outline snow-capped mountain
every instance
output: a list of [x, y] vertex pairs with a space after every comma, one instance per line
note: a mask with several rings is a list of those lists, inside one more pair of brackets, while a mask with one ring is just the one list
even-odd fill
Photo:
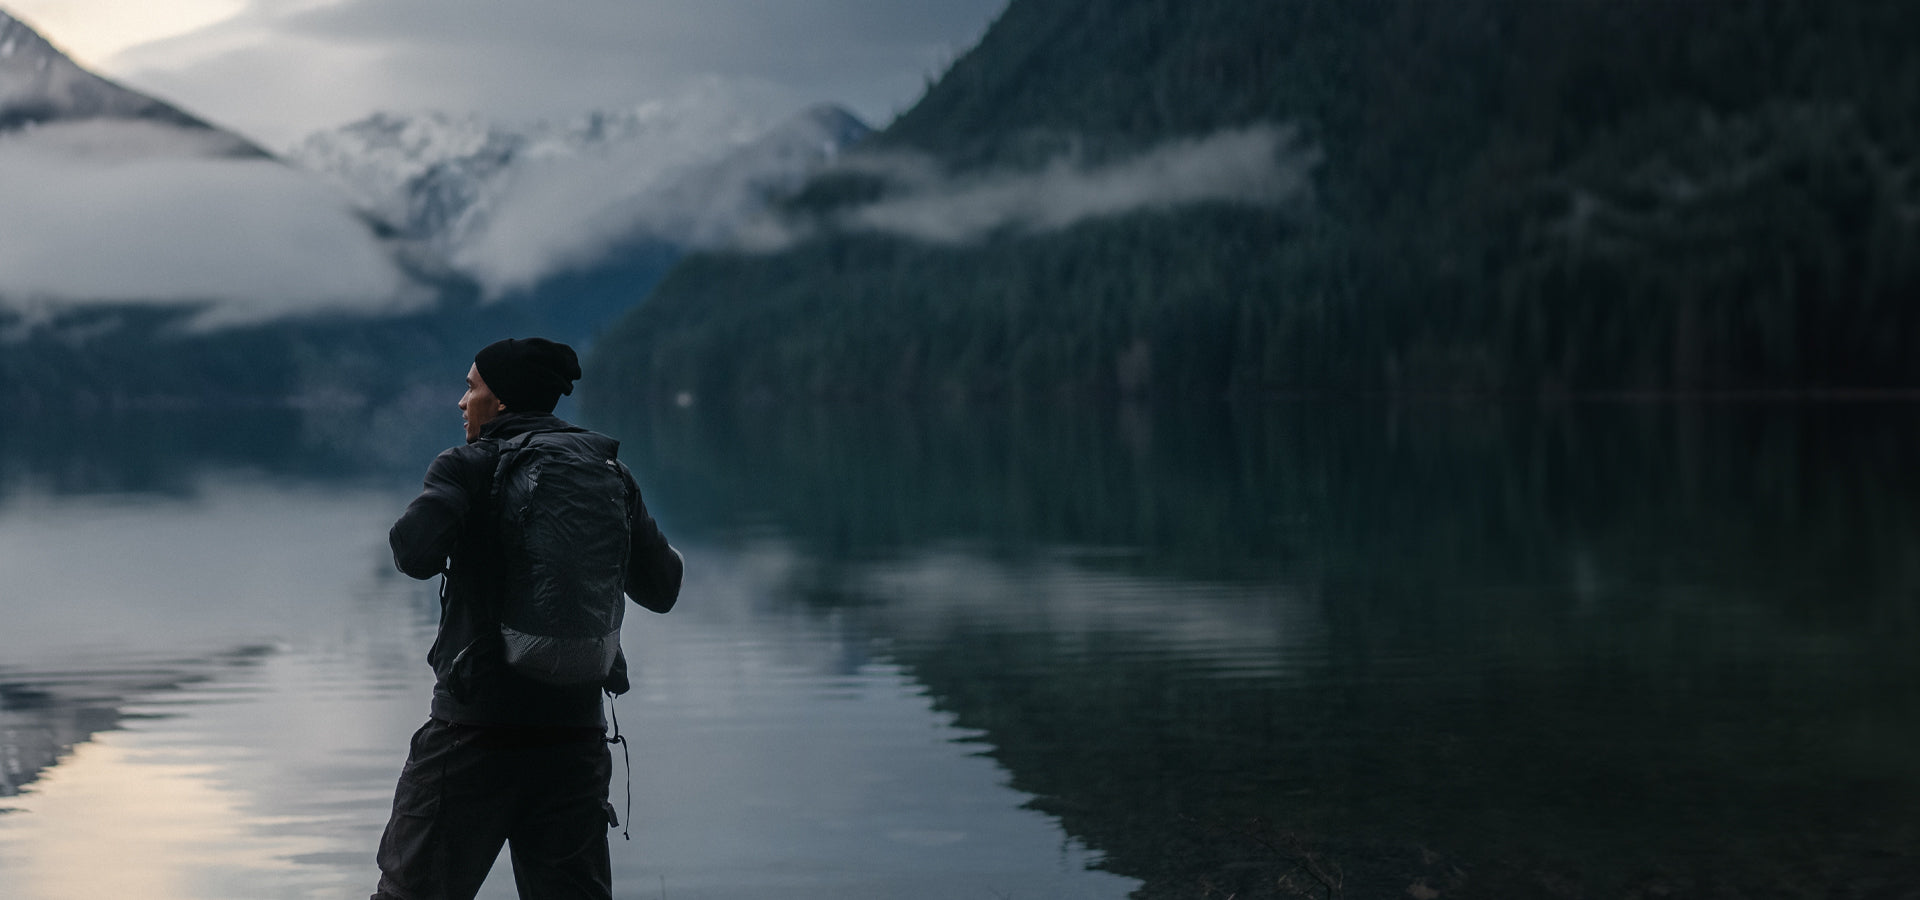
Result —
[[683, 97], [561, 122], [512, 127], [471, 117], [382, 114], [311, 136], [287, 153], [290, 159], [339, 183], [368, 211], [406, 237], [423, 241], [495, 295], [523, 289], [552, 274], [589, 267], [617, 247], [646, 242], [686, 248], [724, 244], [735, 226], [871, 130], [843, 108], [821, 105], [783, 122], [699, 92]]
[[523, 137], [473, 116], [457, 117], [436, 113], [408, 116], [379, 113], [355, 123], [313, 135], [287, 152], [288, 158], [304, 168], [328, 176], [362, 208], [407, 236], [444, 243], [447, 235], [465, 231], [462, 222], [473, 215], [482, 187], [502, 173], [526, 143]]
[[[0, 133], [58, 124], [117, 122], [124, 126], [145, 125], [146, 137], [185, 144], [209, 155], [265, 157], [267, 152], [238, 135], [217, 128], [166, 103], [128, 89], [83, 69], [24, 23], [0, 9]], [[108, 129], [95, 129], [102, 139]]]
[[323, 312], [385, 313], [430, 302], [433, 291], [419, 282], [393, 242], [382, 239], [377, 228], [325, 181], [279, 161], [245, 138], [82, 69], [23, 22], [0, 11], [0, 198], [0, 334], [19, 337], [75, 308], [160, 307], [190, 311], [201, 327]]
[[593, 277], [604, 283], [603, 302], [630, 302], [678, 251], [726, 244], [738, 227], [871, 130], [844, 109], [825, 105], [782, 120], [761, 100], [708, 85], [673, 98], [557, 122], [512, 126], [445, 114], [379, 115], [310, 137], [280, 157], [182, 110], [88, 72], [15, 17], [0, 12], [0, 216], [0, 339], [79, 307], [155, 306], [196, 309], [195, 324], [209, 326], [329, 312], [383, 314], [428, 308], [438, 298], [477, 285], [489, 297], [524, 296], [544, 304], [538, 289], [555, 277]]

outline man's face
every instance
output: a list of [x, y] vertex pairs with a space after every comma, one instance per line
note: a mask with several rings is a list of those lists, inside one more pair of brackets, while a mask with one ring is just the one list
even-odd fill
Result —
[[478, 437], [482, 428], [505, 410], [504, 404], [494, 396], [474, 364], [466, 376], [466, 390], [457, 404], [462, 413], [466, 437], [470, 440]]

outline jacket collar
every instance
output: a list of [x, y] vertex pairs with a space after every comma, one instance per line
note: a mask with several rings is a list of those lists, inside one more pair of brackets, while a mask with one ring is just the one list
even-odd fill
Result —
[[576, 431], [583, 430], [549, 413], [526, 413], [506, 412], [486, 424], [478, 436], [468, 442], [489, 439], [507, 440], [529, 432]]

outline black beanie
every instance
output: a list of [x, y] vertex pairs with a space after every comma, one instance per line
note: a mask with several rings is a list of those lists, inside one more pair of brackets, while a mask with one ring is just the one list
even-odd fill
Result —
[[482, 380], [510, 412], [552, 412], [560, 396], [571, 394], [573, 381], [579, 379], [582, 374], [575, 351], [567, 345], [540, 338], [517, 339], [509, 338], [490, 344], [475, 355], [474, 362]]

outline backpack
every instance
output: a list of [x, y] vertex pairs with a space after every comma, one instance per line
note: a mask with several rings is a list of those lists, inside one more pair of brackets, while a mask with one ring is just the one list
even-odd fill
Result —
[[592, 432], [535, 432], [500, 441], [490, 497], [498, 522], [501, 574], [499, 625], [508, 665], [523, 676], [560, 686], [601, 685], [607, 680], [619, 652], [630, 535], [628, 469], [616, 459], [618, 442]]

